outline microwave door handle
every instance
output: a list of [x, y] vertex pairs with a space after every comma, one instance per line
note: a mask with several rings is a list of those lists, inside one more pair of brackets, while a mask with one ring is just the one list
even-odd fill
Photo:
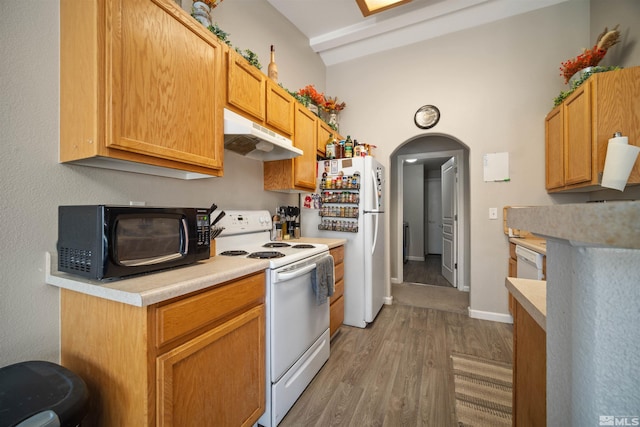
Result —
[[189, 243], [189, 236], [187, 222], [186, 218], [182, 218], [183, 235], [184, 235], [182, 252], [183, 254], [187, 254], [188, 253]]

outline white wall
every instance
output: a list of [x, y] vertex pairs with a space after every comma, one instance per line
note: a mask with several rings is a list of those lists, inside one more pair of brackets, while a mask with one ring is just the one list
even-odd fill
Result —
[[422, 261], [425, 253], [424, 244], [424, 217], [423, 213], [424, 209], [424, 167], [420, 164], [404, 164], [403, 195], [404, 193], [403, 204], [404, 221], [409, 222], [409, 241], [408, 254], [409, 260]]
[[[145, 201], [151, 205], [190, 206], [208, 206], [215, 200], [222, 209], [274, 209], [279, 204], [296, 205], [298, 196], [263, 191], [262, 164], [225, 151], [225, 177], [194, 182], [58, 164], [59, 122], [59, 2], [52, 0], [28, 2], [14, 0], [4, 2], [0, 16], [0, 94], [1, 145], [0, 171], [0, 366], [28, 359], [59, 360], [59, 290], [44, 283], [45, 251], [55, 251], [57, 236], [57, 206], [64, 204], [114, 203], [126, 204], [130, 201]], [[227, 0], [214, 10], [215, 21], [229, 34], [234, 45], [257, 52], [265, 70], [269, 60], [269, 44], [276, 44], [281, 80], [292, 91], [312, 82], [320, 89], [324, 87], [325, 69], [317, 55], [308, 46], [308, 40], [265, 1]]]
[[[470, 197], [470, 263], [471, 308], [479, 312], [508, 313], [507, 292], [503, 284], [507, 271], [508, 247], [501, 220], [488, 220], [488, 208], [507, 205], [548, 204], [558, 201], [585, 200], [587, 196], [548, 196], [544, 188], [544, 117], [553, 106], [553, 99], [564, 87], [558, 68], [561, 62], [578, 54], [580, 48], [590, 43], [589, 2], [572, 1], [486, 25], [329, 67], [327, 73], [329, 91], [340, 95], [348, 104], [341, 117], [341, 124], [361, 141], [377, 145], [376, 156], [386, 165], [396, 149], [417, 136], [435, 133], [454, 137], [469, 147]], [[511, 181], [507, 183], [484, 183], [482, 175], [482, 157], [486, 152], [510, 152]], [[413, 125], [413, 113], [423, 104], [435, 104], [443, 115], [437, 127], [423, 133]], [[395, 228], [387, 224], [387, 230], [391, 231], [391, 252], [398, 248]], [[398, 267], [391, 259], [391, 276], [395, 275]]]

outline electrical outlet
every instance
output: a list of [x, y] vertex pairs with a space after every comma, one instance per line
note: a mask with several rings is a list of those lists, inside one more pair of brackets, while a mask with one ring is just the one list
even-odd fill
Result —
[[498, 212], [497, 208], [489, 208], [489, 219], [494, 220], [496, 220], [498, 217]]

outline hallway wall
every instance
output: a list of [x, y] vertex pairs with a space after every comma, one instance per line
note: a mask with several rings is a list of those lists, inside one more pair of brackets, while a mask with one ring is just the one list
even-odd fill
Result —
[[424, 211], [424, 168], [422, 164], [405, 164], [404, 169], [404, 184], [403, 193], [405, 196], [403, 200], [403, 208], [404, 216], [403, 220], [409, 222], [408, 259], [415, 261], [423, 261], [425, 252], [424, 229], [425, 218]]
[[[421, 136], [436, 134], [454, 137], [469, 147], [470, 229], [470, 307], [477, 313], [494, 313], [508, 320], [507, 292], [503, 280], [507, 273], [508, 243], [502, 231], [502, 220], [488, 220], [488, 208], [514, 204], [549, 204], [554, 202], [544, 189], [544, 117], [553, 106], [553, 98], [565, 87], [557, 69], [561, 62], [572, 56], [590, 41], [589, 2], [574, 0], [525, 14], [330, 67], [327, 71], [327, 92], [340, 95], [349, 105], [341, 114], [341, 128], [347, 129], [361, 141], [376, 145], [375, 156], [393, 170], [391, 157], [400, 146]], [[507, 183], [485, 183], [482, 177], [484, 153], [510, 152], [511, 181]], [[424, 104], [435, 104], [443, 114], [437, 126], [427, 131], [416, 128], [413, 122], [414, 112]], [[386, 229], [390, 237], [390, 254], [401, 250], [401, 241], [394, 228], [397, 221], [392, 205]], [[559, 197], [563, 202], [586, 199], [586, 196]], [[388, 180], [387, 192], [392, 200], [395, 191]], [[396, 274], [399, 267], [392, 258], [391, 275]]]

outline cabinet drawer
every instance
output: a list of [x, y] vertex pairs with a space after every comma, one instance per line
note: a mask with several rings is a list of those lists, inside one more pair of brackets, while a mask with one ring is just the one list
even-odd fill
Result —
[[334, 259], [334, 264], [337, 265], [344, 262], [344, 246], [340, 246], [330, 250], [330, 253]]
[[343, 295], [344, 291], [344, 280], [339, 280], [339, 282], [336, 278], [335, 288], [334, 295], [330, 297], [330, 301], [332, 302]]
[[342, 324], [344, 319], [344, 297], [341, 297], [331, 303], [330, 308], [330, 336], [333, 336]]
[[221, 285], [205, 292], [160, 306], [156, 309], [156, 346], [159, 347], [179, 337], [222, 319], [244, 307], [249, 306], [254, 303], [264, 301], [265, 293], [265, 274], [261, 273]]
[[336, 284], [337, 284], [337, 282], [342, 280], [344, 276], [344, 263], [339, 263], [341, 264], [335, 264], [335, 271], [334, 276]]

